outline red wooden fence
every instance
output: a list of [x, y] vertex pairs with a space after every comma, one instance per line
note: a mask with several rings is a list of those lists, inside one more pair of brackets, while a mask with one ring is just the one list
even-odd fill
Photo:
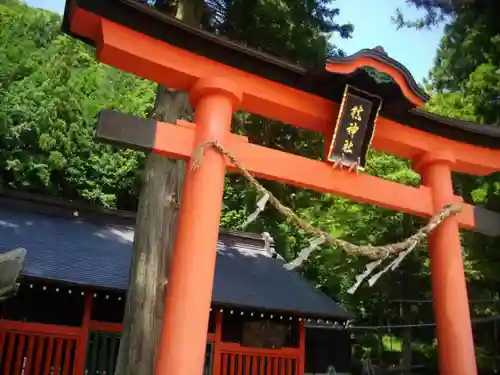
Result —
[[80, 333], [80, 328], [65, 327], [42, 324], [18, 322], [0, 320], [0, 375], [72, 375], [74, 366], [75, 352]]
[[[90, 308], [87, 307], [81, 327], [73, 327], [5, 320], [0, 319], [0, 375], [70, 375], [111, 373], [114, 366], [114, 361], [109, 362], [106, 354], [106, 361], [99, 361], [91, 355], [90, 362], [85, 363], [86, 354], [89, 346], [88, 332], [99, 331], [103, 333], [120, 333], [122, 328], [121, 324], [97, 322], [90, 320]], [[205, 374], [210, 375], [303, 375], [305, 337], [303, 324], [300, 328], [300, 344], [298, 348], [265, 349], [244, 347], [235, 343], [221, 342], [221, 314], [217, 314], [215, 334], [208, 334], [207, 341], [209, 345], [209, 360], [205, 369]], [[90, 351], [98, 350], [99, 345], [91, 345], [95, 350]], [[111, 343], [116, 346], [118, 341]], [[99, 362], [99, 367], [93, 366]], [[91, 337], [90, 344], [94, 343]]]
[[221, 343], [221, 347], [219, 352], [220, 358], [220, 373], [215, 373], [212, 375], [301, 375], [299, 368], [300, 355], [299, 350], [290, 348], [278, 350], [262, 349], [244, 347], [234, 344]]

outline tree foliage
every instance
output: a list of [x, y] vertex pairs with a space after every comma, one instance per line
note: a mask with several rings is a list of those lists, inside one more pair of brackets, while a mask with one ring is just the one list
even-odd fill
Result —
[[406, 4], [423, 12], [423, 16], [419, 18], [410, 20], [405, 16], [405, 12], [397, 7], [395, 16], [393, 16], [393, 20], [399, 28], [403, 27], [420, 29], [427, 28], [431, 28], [443, 23], [452, 22], [458, 16], [466, 14], [486, 15], [493, 21], [497, 13], [500, 9], [500, 4], [494, 0], [405, 0]]
[[93, 52], [83, 44], [75, 42], [60, 33], [60, 16], [40, 10], [32, 10], [14, 2], [13, 5], [0, 5], [1, 18], [0, 33], [0, 119], [0, 182], [5, 186], [72, 199], [84, 199], [90, 202], [107, 206], [134, 207], [128, 202], [137, 196], [137, 176], [143, 156], [130, 150], [119, 150], [93, 142], [97, 111], [103, 107], [113, 108], [143, 116], [152, 102], [154, 91], [150, 83], [96, 63]]

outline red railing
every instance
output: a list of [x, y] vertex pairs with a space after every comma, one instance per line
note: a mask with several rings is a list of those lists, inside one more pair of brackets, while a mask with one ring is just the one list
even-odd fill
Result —
[[[0, 375], [82, 375], [86, 372], [93, 373], [92, 368], [86, 369], [85, 360], [89, 341], [88, 332], [99, 331], [113, 333], [120, 333], [122, 328], [121, 324], [98, 322], [90, 320], [90, 309], [86, 309], [86, 313], [81, 327], [72, 327], [4, 320], [0, 319]], [[267, 349], [244, 347], [238, 344], [221, 341], [221, 314], [217, 314], [215, 333], [208, 334], [207, 341], [210, 345], [204, 374], [209, 375], [303, 375], [304, 360], [303, 356], [305, 344], [302, 324], [300, 332], [300, 344], [298, 348]], [[106, 372], [111, 373], [107, 368], [111, 366], [106, 362]], [[101, 373], [100, 369], [95, 368], [95, 373]]]
[[299, 358], [300, 360], [299, 350], [293, 348], [276, 350], [242, 347], [236, 344], [222, 343], [219, 351], [220, 359], [219, 367], [221, 372], [213, 375], [299, 375]]
[[0, 375], [72, 375], [76, 348], [80, 333], [80, 328], [55, 326], [51, 325], [0, 320]]

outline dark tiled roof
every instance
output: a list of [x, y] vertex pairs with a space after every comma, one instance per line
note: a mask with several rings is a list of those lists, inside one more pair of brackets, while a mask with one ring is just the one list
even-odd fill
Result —
[[[27, 251], [24, 275], [33, 277], [104, 288], [125, 290], [128, 284], [133, 236], [133, 228], [121, 225], [98, 225], [75, 218], [52, 216], [0, 206], [0, 254], [16, 247], [24, 247]], [[316, 289], [296, 273], [285, 270], [282, 266], [282, 261], [271, 257], [263, 248], [264, 240], [260, 240], [255, 236], [239, 236], [227, 233], [220, 235], [213, 296], [213, 303], [221, 305], [238, 306], [298, 314], [312, 317], [346, 319], [353, 318], [341, 306]]]

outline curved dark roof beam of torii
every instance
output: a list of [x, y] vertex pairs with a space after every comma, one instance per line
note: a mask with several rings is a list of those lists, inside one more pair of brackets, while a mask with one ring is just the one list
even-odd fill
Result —
[[[393, 59], [380, 46], [373, 49], [364, 49], [350, 56], [331, 59], [326, 63], [326, 70], [335, 75], [337, 79], [341, 79], [338, 75], [343, 75], [346, 79], [358, 75], [362, 76], [358, 80], [364, 83], [357, 85], [366, 91], [373, 93], [383, 98], [385, 104], [380, 114], [393, 121], [450, 139], [490, 148], [500, 148], [500, 126], [474, 123], [431, 113], [421, 108], [431, 97], [418, 86], [414, 78], [404, 65]], [[374, 86], [372, 81], [377, 81], [364, 70], [367, 66], [389, 76], [394, 82], [378, 82]]]
[[344, 57], [339, 57], [327, 60], [326, 70], [333, 73], [340, 73], [346, 75], [353, 74], [356, 70], [370, 67], [389, 76], [398, 86], [404, 96], [415, 106], [421, 107], [431, 98], [426, 92], [420, 88], [412, 75], [405, 66], [390, 57], [380, 45], [372, 49], [363, 49], [352, 55]]

